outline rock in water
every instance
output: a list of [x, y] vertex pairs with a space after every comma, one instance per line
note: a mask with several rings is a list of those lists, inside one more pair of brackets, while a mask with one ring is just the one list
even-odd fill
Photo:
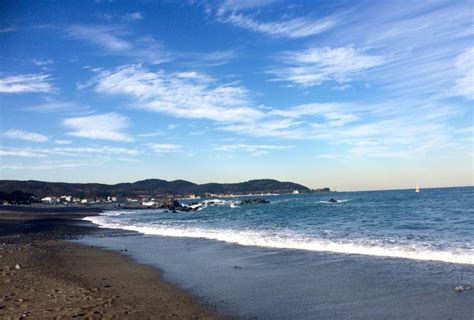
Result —
[[471, 286], [469, 285], [458, 285], [460, 286], [455, 286], [454, 289], [456, 292], [464, 292], [462, 291], [470, 290], [471, 288]]
[[240, 204], [263, 204], [270, 203], [269, 201], [262, 198], [258, 198], [254, 199], [250, 199], [242, 200]]
[[336, 199], [332, 198], [331, 197], [328, 201], [328, 202], [333, 203], [337, 203], [338, 201]]

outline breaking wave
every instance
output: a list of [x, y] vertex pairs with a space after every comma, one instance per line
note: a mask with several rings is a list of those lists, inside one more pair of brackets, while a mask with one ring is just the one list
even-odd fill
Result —
[[121, 229], [138, 232], [145, 235], [153, 235], [173, 237], [201, 238], [226, 242], [247, 246], [255, 246], [284, 249], [292, 249], [312, 251], [362, 255], [382, 257], [401, 258], [417, 260], [432, 261], [474, 265], [474, 250], [457, 248], [442, 250], [438, 250], [415, 243], [404, 243], [404, 244], [376, 242], [370, 240], [364, 241], [321, 239], [290, 233], [260, 230], [213, 229], [207, 228], [179, 226], [172, 226], [156, 224], [133, 223], [113, 219], [121, 212], [110, 212], [105, 215], [84, 218], [103, 228]]

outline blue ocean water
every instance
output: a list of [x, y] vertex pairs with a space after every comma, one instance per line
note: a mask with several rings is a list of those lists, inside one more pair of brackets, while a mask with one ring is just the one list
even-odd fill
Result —
[[[322, 193], [291, 195], [263, 196], [271, 203], [239, 205], [241, 198], [206, 199], [208, 205], [198, 211], [173, 213], [155, 209], [109, 211], [100, 216], [86, 218], [102, 227], [130, 230], [150, 235], [212, 239], [240, 245], [305, 250], [436, 261], [474, 265], [474, 188], [470, 187], [456, 188], [424, 189], [419, 194], [412, 190]], [[329, 202], [330, 197], [339, 201], [335, 203]]]

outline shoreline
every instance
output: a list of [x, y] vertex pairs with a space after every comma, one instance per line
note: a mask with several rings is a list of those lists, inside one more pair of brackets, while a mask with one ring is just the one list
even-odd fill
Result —
[[216, 313], [211, 306], [204, 304], [179, 287], [163, 280], [161, 271], [157, 268], [140, 264], [120, 253], [66, 241], [83, 236], [101, 236], [105, 233], [113, 234], [118, 232], [105, 230], [79, 219], [89, 215], [96, 215], [98, 212], [63, 212], [59, 213], [9, 212], [0, 210], [0, 281], [2, 288], [0, 299], [0, 317], [24, 317], [39, 318], [68, 317], [83, 318], [116, 317], [120, 318], [205, 319], [220, 319], [224, 317]]

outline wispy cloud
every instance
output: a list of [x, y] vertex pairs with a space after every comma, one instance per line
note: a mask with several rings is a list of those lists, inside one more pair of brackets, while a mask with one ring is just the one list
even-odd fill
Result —
[[130, 142], [134, 140], [125, 133], [121, 131], [129, 126], [129, 119], [116, 113], [106, 113], [108, 114], [95, 115], [82, 117], [68, 118], [63, 121], [63, 125], [72, 130], [72, 131], [67, 132], [68, 135], [85, 138], [101, 140], [106, 140], [126, 142]]
[[68, 28], [68, 37], [73, 39], [82, 40], [100, 47], [107, 53], [126, 56], [137, 61], [145, 61], [150, 63], [157, 64], [170, 60], [170, 54], [165, 50], [161, 44], [152, 37], [148, 36], [138, 36], [128, 31], [121, 27], [113, 26], [81, 25], [74, 25]]
[[312, 48], [280, 54], [278, 60], [287, 65], [289, 67], [278, 68], [269, 72], [278, 76], [273, 80], [286, 81], [290, 82], [303, 86], [308, 86], [319, 85], [328, 81], [334, 81], [340, 83], [344, 83], [350, 81], [352, 77], [359, 73], [380, 65], [384, 63], [384, 57], [376, 55], [370, 55], [360, 50], [355, 49], [351, 47], [346, 47], [332, 48], [327, 47], [323, 48]]
[[51, 59], [43, 59], [45, 60], [39, 59], [31, 59], [32, 63], [37, 66], [45, 66], [53, 64], [55, 62]]
[[221, 51], [217, 51], [209, 52], [201, 53], [203, 52], [181, 53], [179, 54], [180, 58], [185, 61], [179, 63], [186, 67], [194, 68], [211, 67], [221, 66], [228, 63], [233, 59], [235, 59], [237, 55], [234, 50], [225, 50]]
[[355, 48], [365, 48], [385, 58], [382, 65], [377, 66], [376, 70], [363, 73], [363, 78], [379, 88], [376, 96], [386, 100], [399, 99], [409, 100], [420, 99], [441, 99], [451, 95], [455, 91], [464, 96], [462, 79], [466, 73], [461, 73], [457, 66], [459, 56], [472, 47], [472, 5], [467, 1], [459, 1], [455, 2], [442, 0], [420, 4], [414, 3], [401, 7], [394, 2], [386, 1], [375, 7], [362, 6], [354, 8], [353, 14], [348, 16], [343, 27], [333, 29], [330, 36], [321, 43], [325, 45], [335, 43], [351, 44]]
[[182, 147], [181, 145], [173, 144], [165, 144], [152, 143], [147, 145], [153, 152], [158, 153], [165, 153], [182, 152]]
[[0, 79], [0, 93], [53, 93], [57, 91], [51, 82], [51, 76], [43, 74], [22, 74], [20, 75], [8, 76]]
[[0, 156], [21, 157], [45, 157], [55, 155], [70, 157], [88, 157], [92, 155], [117, 155], [136, 156], [141, 153], [138, 149], [129, 148], [104, 146], [91, 146], [89, 147], [65, 147], [43, 148], [33, 148], [29, 147], [21, 148], [4, 148], [0, 149]]
[[134, 12], [126, 14], [126, 18], [132, 21], [142, 20], [143, 18], [143, 16], [141, 12]]
[[53, 161], [51, 160], [47, 161], [35, 162], [35, 164], [0, 164], [0, 169], [7, 170], [28, 170], [41, 171], [45, 170], [47, 171], [51, 170], [66, 169], [72, 169], [82, 167], [91, 167], [103, 165], [107, 161], [104, 159], [91, 159], [93, 160], [77, 162], [79, 161]]
[[[133, 99], [132, 106], [166, 114], [179, 118], [212, 120], [215, 124], [214, 129], [256, 137], [269, 137], [282, 139], [319, 140], [332, 144], [344, 146], [349, 153], [356, 154], [366, 151], [368, 155], [378, 156], [387, 155], [417, 154], [453, 146], [454, 137], [448, 124], [448, 120], [463, 114], [454, 107], [442, 106], [421, 101], [413, 102], [376, 104], [346, 103], [310, 103], [280, 109], [263, 106], [256, 106], [246, 88], [240, 86], [219, 84], [219, 81], [204, 74], [191, 72], [169, 73], [162, 71], [152, 72], [140, 66], [131, 65], [109, 70], [102, 70], [85, 87], [91, 87], [97, 92], [109, 95], [125, 95]], [[408, 116], [406, 110], [412, 110]]]
[[81, 40], [85, 40], [99, 46], [112, 51], [126, 51], [132, 49], [132, 44], [118, 36], [119, 31], [115, 28], [99, 26], [76, 25], [69, 27], [69, 33], [71, 37]]
[[47, 155], [41, 153], [37, 153], [33, 151], [29, 150], [15, 149], [0, 149], [0, 156], [3, 157], [25, 157], [29, 158], [33, 157], [46, 157]]
[[264, 7], [273, 4], [277, 2], [276, 0], [224, 0], [218, 7], [217, 12], [218, 16], [229, 12], [233, 12]]
[[219, 21], [230, 24], [234, 26], [276, 37], [299, 38], [307, 37], [319, 34], [333, 27], [337, 22], [332, 18], [324, 18], [320, 19], [308, 18], [295, 18], [290, 20], [272, 21], [259, 21], [244, 14], [240, 13], [233, 13], [229, 15], [219, 17]]
[[459, 78], [455, 81], [455, 85], [453, 91], [453, 95], [461, 96], [474, 101], [474, 47], [467, 49], [467, 50], [457, 57], [456, 62], [456, 66], [459, 76]]
[[53, 141], [55, 142], [53, 143], [60, 145], [67, 145], [72, 144], [72, 141], [70, 140], [65, 140], [57, 139]]
[[334, 27], [337, 22], [336, 17], [329, 17], [315, 18], [314, 16], [300, 17], [290, 19], [286, 18], [282, 19], [265, 20], [259, 20], [256, 15], [250, 12], [260, 8], [269, 6], [278, 2], [274, 0], [237, 1], [233, 0], [227, 0], [214, 7], [209, 5], [205, 6], [207, 13], [214, 16], [219, 22], [228, 24], [255, 32], [264, 34], [268, 36], [290, 38], [303, 38], [319, 34]]
[[251, 103], [246, 88], [229, 84], [219, 84], [207, 75], [194, 72], [184, 73], [168, 73], [164, 71], [153, 72], [136, 65], [126, 65], [113, 70], [102, 71], [86, 85], [93, 86], [95, 91], [111, 95], [127, 95], [137, 99], [135, 107], [164, 113], [181, 118], [196, 119], [206, 119], [223, 122], [249, 121], [262, 117], [263, 113], [255, 108], [247, 107]]
[[89, 106], [80, 104], [75, 102], [65, 101], [67, 102], [56, 101], [52, 101], [54, 102], [49, 102], [41, 104], [31, 106], [23, 108], [24, 111], [30, 111], [44, 113], [63, 113], [80, 114], [84, 114], [94, 112]]
[[224, 154], [231, 155], [235, 153], [240, 153], [244, 152], [249, 154], [253, 156], [259, 156], [267, 154], [272, 151], [281, 150], [285, 150], [289, 149], [294, 148], [294, 146], [284, 145], [255, 144], [227, 144], [223, 145], [217, 145], [213, 147], [215, 151], [223, 152]]
[[4, 135], [2, 136], [12, 139], [17, 139], [29, 141], [34, 142], [44, 142], [48, 141], [48, 137], [44, 135], [36, 133], [15, 129], [11, 129], [2, 134]]
[[153, 131], [155, 132], [150, 132], [138, 134], [136, 134], [136, 137], [143, 138], [154, 137], [163, 135], [163, 133], [159, 131]]

